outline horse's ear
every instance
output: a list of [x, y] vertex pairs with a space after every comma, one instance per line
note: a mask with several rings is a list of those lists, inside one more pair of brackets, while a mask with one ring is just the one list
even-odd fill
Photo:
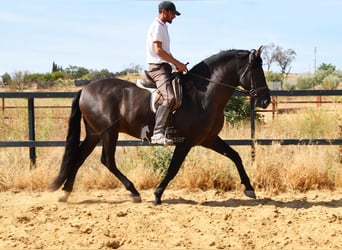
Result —
[[264, 47], [262, 44], [256, 52], [256, 57], [257, 57], [261, 56], [262, 50], [263, 52]]
[[256, 57], [256, 53], [255, 49], [252, 49], [249, 54], [249, 63], [251, 63]]

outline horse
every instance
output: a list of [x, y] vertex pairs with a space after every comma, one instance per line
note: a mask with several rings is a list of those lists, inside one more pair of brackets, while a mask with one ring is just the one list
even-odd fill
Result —
[[[251, 198], [256, 198], [255, 191], [245, 170], [240, 155], [219, 137], [218, 135], [224, 124], [224, 108], [234, 91], [239, 89], [254, 97], [256, 107], [267, 108], [271, 101], [263, 69], [261, 56], [262, 46], [257, 50], [231, 50], [221, 51], [201, 61], [185, 74], [180, 74], [183, 95], [182, 104], [172, 115], [175, 138], [183, 138], [175, 141], [173, 155], [165, 175], [154, 193], [155, 197], [154, 204], [158, 205], [162, 203], [162, 196], [168, 184], [176, 175], [191, 148], [199, 145], [212, 150], [227, 157], [233, 161], [238, 171], [241, 182], [245, 187], [244, 194]], [[141, 197], [134, 185], [118, 168], [114, 159], [119, 131], [138, 138], [143, 134], [150, 140], [155, 122], [155, 116], [150, 106], [150, 92], [138, 87], [134, 83], [116, 78], [108, 78], [93, 81], [77, 93], [73, 101], [66, 140], [65, 150], [59, 172], [50, 187], [51, 191], [56, 191], [63, 185], [63, 194], [58, 200], [62, 202], [66, 202], [72, 190], [78, 169], [98, 144], [102, 140], [101, 163], [105, 165], [121, 182], [130, 193], [133, 202], [141, 202]], [[82, 116], [86, 133], [84, 141], [80, 141], [81, 123]]]

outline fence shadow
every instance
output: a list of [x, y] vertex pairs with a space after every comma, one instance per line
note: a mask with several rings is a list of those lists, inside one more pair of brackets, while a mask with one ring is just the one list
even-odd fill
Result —
[[273, 206], [281, 208], [293, 208], [295, 209], [302, 208], [306, 209], [317, 206], [321, 206], [325, 207], [332, 208], [342, 207], [342, 199], [333, 200], [329, 201], [309, 201], [301, 199], [296, 199], [288, 201], [284, 201], [274, 200], [270, 198], [265, 198], [261, 199], [252, 200], [238, 199], [230, 199], [226, 201], [207, 201], [200, 204], [204, 206], [217, 207], [239, 207], [243, 206], [248, 207], [253, 207], [262, 205], [265, 206]]
[[[240, 199], [232, 198], [227, 200], [221, 201], [211, 201], [199, 202], [194, 200], [181, 198], [175, 199], [166, 199], [162, 201], [163, 204], [174, 205], [196, 205], [212, 207], [225, 207], [229, 208], [240, 207], [246, 207], [269, 206], [274, 206], [280, 208], [306, 209], [314, 207], [319, 206], [330, 208], [342, 208], [342, 198], [337, 199], [333, 199], [329, 201], [308, 201], [304, 199], [297, 199], [285, 201], [274, 200], [270, 198], [254, 199], [256, 200]], [[67, 202], [71, 205], [80, 205], [85, 204], [90, 205], [95, 204], [107, 204], [116, 205], [125, 203], [130, 202], [134, 204], [131, 200], [126, 199], [118, 201], [109, 200], [103, 199], [90, 199], [76, 202]], [[153, 200], [147, 200], [142, 203], [153, 203]]]
[[308, 201], [304, 199], [296, 199], [288, 201], [284, 201], [274, 200], [270, 198], [254, 199], [256, 200], [238, 199], [233, 198], [223, 201], [207, 201], [200, 203], [196, 201], [187, 199], [179, 198], [181, 199], [169, 199], [163, 200], [163, 204], [178, 205], [176, 204], [194, 205], [198, 205], [212, 207], [232, 207], [230, 208], [239, 207], [246, 207], [267, 206], [273, 206], [281, 208], [289, 208], [298, 209], [302, 208], [307, 209], [312, 207], [319, 206], [330, 208], [338, 208], [338, 207], [342, 208], [342, 199], [333, 199], [329, 201]]

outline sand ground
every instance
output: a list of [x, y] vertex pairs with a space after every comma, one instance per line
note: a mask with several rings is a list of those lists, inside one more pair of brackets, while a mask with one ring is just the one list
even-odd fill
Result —
[[137, 204], [130, 201], [128, 194], [123, 188], [112, 190], [91, 190], [87, 191], [77, 190], [71, 195], [67, 203], [56, 202], [60, 192], [8, 191], [0, 193], [0, 249], [149, 249], [342, 249], [342, 190], [330, 191], [311, 191], [307, 193], [288, 193], [272, 196], [265, 193], [258, 193], [258, 199], [250, 200], [240, 192], [200, 191], [176, 190], [166, 189], [162, 206], [153, 206], [153, 190], [145, 190], [141, 192], [143, 201]]

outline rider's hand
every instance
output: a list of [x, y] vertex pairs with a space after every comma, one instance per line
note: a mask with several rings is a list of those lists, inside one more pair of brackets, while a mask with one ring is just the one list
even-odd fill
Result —
[[186, 64], [180, 63], [177, 65], [177, 69], [179, 73], [187, 72], [187, 68]]

